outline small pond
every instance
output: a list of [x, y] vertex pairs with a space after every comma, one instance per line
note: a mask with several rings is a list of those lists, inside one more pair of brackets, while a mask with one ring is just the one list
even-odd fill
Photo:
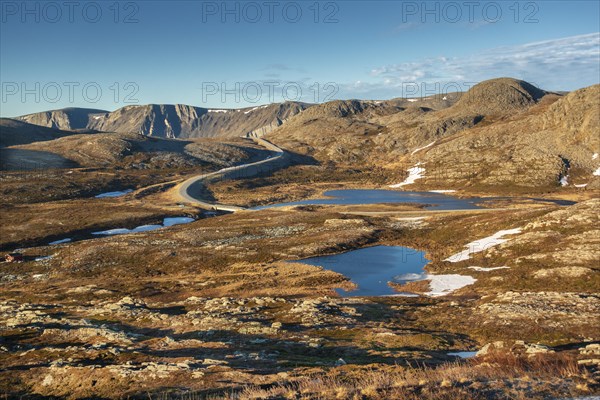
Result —
[[339, 254], [308, 258], [292, 262], [299, 262], [320, 267], [340, 273], [347, 277], [358, 286], [357, 289], [349, 292], [339, 289], [338, 293], [343, 297], [356, 296], [376, 296], [399, 295], [388, 285], [388, 281], [401, 283], [418, 279], [424, 272], [423, 268], [429, 261], [424, 257], [424, 252], [401, 246], [374, 246], [351, 251]]

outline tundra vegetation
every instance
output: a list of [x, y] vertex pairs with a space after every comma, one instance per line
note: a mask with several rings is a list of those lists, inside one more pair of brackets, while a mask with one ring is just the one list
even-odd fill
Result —
[[[178, 131], [144, 130], [144, 118], [157, 119], [164, 107], [128, 107], [108, 114], [97, 110], [70, 110], [1, 121], [0, 249], [9, 256], [0, 266], [0, 393], [8, 398], [297, 399], [536, 399], [588, 397], [600, 393], [600, 323], [599, 138], [598, 85], [563, 94], [546, 92], [525, 82], [504, 78], [481, 83], [466, 93], [429, 98], [272, 105], [252, 112], [207, 116], [200, 108], [179, 108]], [[274, 154], [250, 139], [261, 135], [288, 153], [287, 164], [255, 176], [204, 181], [200, 195], [205, 202], [250, 207], [320, 197], [331, 189], [379, 189], [422, 192], [437, 191], [459, 198], [482, 197], [479, 209], [437, 210], [424, 202], [410, 203], [305, 205], [227, 212], [203, 208], [179, 197], [181, 183], [194, 176], [262, 160]], [[428, 263], [416, 279], [389, 279], [398, 296], [352, 297], [356, 284], [342, 274], [301, 262], [304, 258], [335, 254], [383, 244], [423, 252]], [[83, 116], [92, 122], [77, 127]]]

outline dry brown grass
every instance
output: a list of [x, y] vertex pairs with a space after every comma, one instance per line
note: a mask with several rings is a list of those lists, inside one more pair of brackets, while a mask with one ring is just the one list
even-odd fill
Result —
[[[508, 354], [494, 354], [484, 359], [475, 359], [469, 362], [450, 363], [435, 367], [390, 367], [356, 370], [351, 367], [343, 367], [327, 372], [304, 376], [292, 382], [282, 383], [265, 388], [249, 387], [238, 393], [226, 397], [230, 399], [427, 399], [435, 400], [458, 399], [507, 399], [545, 398], [549, 395], [558, 395], [577, 392], [575, 381], [584, 381], [590, 377], [589, 372], [578, 366], [574, 355], [542, 355], [530, 358], [521, 358]], [[527, 382], [526, 386], [520, 387], [520, 382]], [[564, 385], [556, 385], [560, 381]]]
[[176, 207], [165, 207], [146, 202], [134, 201], [118, 198], [97, 199], [93, 198], [82, 200], [67, 200], [37, 204], [23, 204], [4, 207], [0, 213], [0, 249], [8, 249], [27, 246], [44, 245], [52, 241], [68, 237], [73, 238], [89, 236], [89, 232], [122, 227], [131, 228], [144, 224], [161, 223], [163, 217], [196, 214], [195, 210]]

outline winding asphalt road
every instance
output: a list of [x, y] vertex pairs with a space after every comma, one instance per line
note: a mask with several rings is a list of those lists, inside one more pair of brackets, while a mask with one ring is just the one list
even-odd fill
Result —
[[244, 208], [236, 206], [217, 203], [211, 203], [202, 199], [206, 191], [206, 183], [220, 180], [245, 178], [276, 170], [288, 164], [289, 160], [289, 156], [285, 151], [264, 139], [258, 138], [252, 138], [255, 142], [272, 152], [270, 156], [263, 160], [256, 162], [226, 168], [210, 173], [199, 175], [191, 178], [181, 183], [176, 189], [176, 193], [182, 202], [189, 203], [208, 209], [215, 210], [233, 212], [244, 210]]

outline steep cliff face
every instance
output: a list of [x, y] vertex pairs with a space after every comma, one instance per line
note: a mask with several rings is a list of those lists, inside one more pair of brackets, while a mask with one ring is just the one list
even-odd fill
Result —
[[206, 109], [184, 105], [162, 105], [150, 104], [152, 105], [132, 106], [127, 106], [110, 113], [92, 119], [88, 128], [105, 132], [130, 133], [128, 132], [143, 134], [143, 135], [173, 138], [181, 136], [183, 132], [189, 131], [194, 128], [194, 122], [198, 120], [202, 115], [206, 113]]
[[163, 105], [155, 104], [123, 107], [113, 112], [84, 109], [66, 109], [26, 115], [18, 119], [40, 126], [70, 130], [92, 130], [106, 132], [129, 133], [137, 133], [150, 136], [174, 138], [261, 136], [281, 125], [284, 121], [308, 108], [311, 104], [296, 102], [286, 102], [239, 109], [209, 109], [180, 104], [172, 105]]
[[97, 118], [108, 113], [108, 111], [95, 109], [79, 108], [67, 108], [62, 109], [30, 114], [15, 118], [15, 119], [35, 125], [51, 128], [65, 130], [82, 130], [89, 129], [90, 124]]

